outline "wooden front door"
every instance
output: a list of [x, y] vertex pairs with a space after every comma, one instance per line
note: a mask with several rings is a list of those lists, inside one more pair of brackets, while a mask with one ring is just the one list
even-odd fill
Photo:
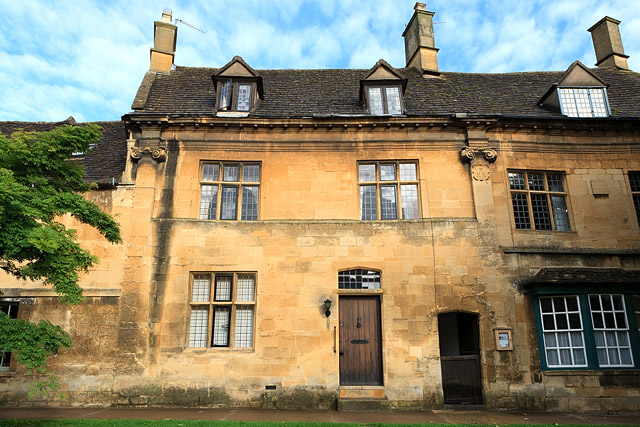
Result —
[[340, 340], [340, 385], [346, 386], [361, 385], [383, 385], [382, 364], [380, 298], [376, 296], [341, 296], [339, 302]]
[[441, 364], [444, 399], [444, 404], [482, 404], [483, 400], [482, 394], [481, 371], [479, 348], [479, 332], [477, 315], [459, 312], [438, 315]]

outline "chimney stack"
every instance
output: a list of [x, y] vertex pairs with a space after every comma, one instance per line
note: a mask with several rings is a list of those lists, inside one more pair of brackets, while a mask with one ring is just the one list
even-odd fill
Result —
[[426, 10], [426, 4], [417, 2], [414, 7], [414, 13], [403, 34], [405, 45], [406, 67], [413, 67], [425, 73], [439, 75], [437, 57], [437, 53], [439, 49], [435, 48], [433, 25], [433, 17], [435, 13]]
[[629, 55], [625, 55], [619, 29], [620, 21], [614, 19], [610, 17], [606, 16], [587, 30], [591, 33], [597, 61], [596, 66], [601, 67], [616, 67], [622, 69], [628, 69], [627, 59]]
[[171, 24], [172, 18], [172, 11], [169, 9], [164, 9], [162, 15], [162, 21], [154, 21], [154, 47], [150, 49], [150, 71], [165, 73], [169, 73], [173, 66], [176, 47], [177, 31], [177, 27]]

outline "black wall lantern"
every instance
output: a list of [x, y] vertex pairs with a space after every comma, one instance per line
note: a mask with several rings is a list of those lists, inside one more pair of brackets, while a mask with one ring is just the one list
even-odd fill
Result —
[[330, 309], [332, 304], [332, 302], [330, 299], [326, 299], [324, 302], [325, 314], [326, 317], [329, 317], [331, 313]]

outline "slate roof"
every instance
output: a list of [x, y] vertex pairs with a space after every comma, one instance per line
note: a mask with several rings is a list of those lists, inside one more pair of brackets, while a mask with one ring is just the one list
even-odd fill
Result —
[[523, 283], [526, 286], [533, 286], [541, 284], [568, 285], [607, 284], [633, 284], [640, 285], [640, 270], [628, 270], [620, 268], [542, 268], [540, 271]]
[[[421, 73], [411, 67], [395, 70], [409, 81], [403, 98], [408, 116], [442, 117], [463, 113], [471, 115], [519, 117], [563, 118], [559, 111], [552, 111], [538, 105], [541, 98], [565, 72], [526, 72], [494, 74], [443, 72], [439, 77], [423, 77]], [[293, 118], [335, 115], [366, 115], [359, 98], [360, 81], [369, 70], [353, 69], [323, 69], [317, 70], [256, 70], [263, 77], [264, 98], [252, 113], [251, 117], [278, 118]], [[137, 113], [169, 114], [207, 117], [214, 115], [215, 92], [211, 77], [218, 69], [210, 68], [177, 67], [168, 74], [146, 75], [133, 106]], [[608, 85], [607, 92], [613, 118], [640, 118], [640, 74], [631, 71], [608, 68], [596, 68], [590, 70]]]
[[[102, 139], [92, 151], [78, 159], [85, 167], [85, 181], [94, 182], [104, 185], [109, 185], [119, 182], [126, 163], [126, 142], [127, 136], [123, 122], [118, 121], [91, 122], [98, 125], [102, 128]], [[85, 123], [76, 123], [74, 119], [71, 117], [63, 122], [20, 122], [14, 121], [0, 122], [0, 133], [7, 135], [20, 130], [37, 132], [48, 131], [63, 125], [81, 125]]]

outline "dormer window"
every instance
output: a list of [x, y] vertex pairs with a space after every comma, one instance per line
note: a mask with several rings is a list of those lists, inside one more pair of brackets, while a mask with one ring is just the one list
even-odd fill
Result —
[[254, 92], [254, 84], [250, 82], [242, 82], [231, 80], [218, 81], [218, 111], [238, 111], [247, 112], [252, 109], [252, 95]]
[[558, 88], [558, 92], [562, 113], [570, 117], [608, 117], [609, 114], [605, 88]]
[[215, 73], [212, 77], [217, 95], [216, 100], [217, 116], [234, 117], [245, 117], [256, 108], [258, 101], [264, 97], [263, 92], [262, 77], [255, 72], [241, 57], [236, 56], [227, 64]]
[[368, 96], [368, 102], [369, 112], [374, 115], [386, 115], [384, 114], [395, 115], [402, 114], [401, 88], [398, 84], [393, 86], [367, 86]]
[[581, 63], [576, 60], [549, 89], [539, 101], [539, 105], [566, 116], [574, 118], [585, 118], [608, 117], [610, 113], [606, 91], [607, 84]]
[[360, 98], [363, 105], [371, 115], [400, 115], [404, 113], [404, 107], [403, 96], [407, 83], [407, 79], [402, 77], [397, 71], [382, 59], [377, 62], [375, 66], [368, 71], [360, 82]]

